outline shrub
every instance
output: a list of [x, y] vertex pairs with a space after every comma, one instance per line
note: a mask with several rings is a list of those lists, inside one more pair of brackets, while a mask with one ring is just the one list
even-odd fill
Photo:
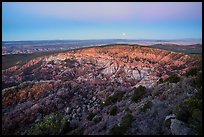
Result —
[[120, 126], [116, 125], [114, 125], [111, 129], [111, 134], [114, 135], [122, 135], [123, 133], [122, 128]]
[[117, 101], [121, 101], [122, 97], [123, 97], [123, 93], [118, 91], [116, 91], [113, 95], [108, 97], [105, 101], [104, 105], [106, 106], [117, 102]]
[[92, 113], [92, 112], [88, 115], [87, 120], [92, 121], [92, 120], [96, 114], [97, 113]]
[[190, 118], [190, 113], [188, 107], [189, 106], [187, 106], [183, 103], [179, 104], [176, 108], [176, 115], [177, 119], [182, 120], [180, 121], [188, 122], [189, 116]]
[[39, 61], [39, 62], [24, 69], [23, 73], [24, 75], [28, 75], [32, 73], [32, 69], [33, 70], [40, 67], [43, 63], [43, 61]]
[[141, 107], [141, 111], [145, 111], [144, 112], [148, 109], [151, 108], [152, 104], [152, 102], [150, 101], [149, 101], [145, 102], [145, 104]]
[[117, 114], [117, 110], [118, 110], [117, 106], [113, 106], [110, 111], [110, 115], [116, 116], [115, 115]]
[[198, 90], [199, 91], [195, 93], [194, 97], [198, 99], [202, 100], [202, 87]]
[[200, 88], [198, 92], [192, 97], [191, 98], [184, 101], [180, 104], [177, 106], [176, 111], [176, 115], [177, 119], [178, 119], [187, 123], [189, 123], [189, 124], [193, 130], [194, 130], [196, 134], [201, 135], [202, 135], [202, 88]]
[[115, 125], [112, 127], [110, 131], [111, 131], [111, 134], [116, 135], [121, 135], [125, 133], [128, 129], [130, 126], [131, 128], [132, 119], [132, 115], [130, 114], [126, 114], [122, 119], [121, 123], [119, 124], [121, 125]]
[[198, 69], [194, 67], [194, 68], [189, 69], [184, 75], [188, 77], [191, 76], [196, 76], [197, 75]]
[[158, 82], [156, 83], [160, 84], [164, 82], [163, 78], [160, 78]]
[[194, 98], [187, 100], [184, 102], [188, 107], [190, 112], [191, 112], [195, 109], [203, 110], [202, 109], [202, 100]]
[[135, 56], [135, 61], [140, 61], [140, 58], [136, 57]]
[[63, 133], [65, 129], [66, 127], [67, 129], [67, 124], [66, 120], [67, 121], [66, 117], [60, 114], [55, 114], [53, 113], [49, 115], [44, 117], [43, 119], [38, 122], [33, 124], [32, 126], [28, 131], [28, 135], [58, 135]]
[[146, 92], [145, 93], [146, 88], [140, 85], [138, 88], [134, 88], [133, 91], [134, 89], [134, 93], [131, 99], [132, 101], [136, 102], [142, 98], [143, 96], [144, 98], [144, 96]]
[[164, 80], [164, 82], [176, 83], [180, 81], [180, 76], [179, 78], [177, 74], [171, 74], [169, 77]]
[[202, 85], [202, 71], [200, 74], [199, 72], [195, 79], [195, 84], [198, 86], [196, 87], [201, 87]]
[[125, 109], [125, 112], [129, 113], [133, 113], [132, 112], [127, 106]]

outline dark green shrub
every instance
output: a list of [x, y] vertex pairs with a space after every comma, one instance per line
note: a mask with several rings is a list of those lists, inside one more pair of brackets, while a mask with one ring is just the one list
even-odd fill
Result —
[[197, 93], [195, 93], [194, 97], [198, 99], [202, 100], [202, 88], [200, 88]]
[[179, 120], [189, 123], [193, 118], [193, 114], [195, 111], [196, 109], [196, 111], [199, 110], [202, 112], [202, 101], [203, 100], [199, 99], [192, 97], [192, 98], [185, 101], [178, 105], [176, 109], [176, 115]]
[[180, 104], [177, 106], [176, 111], [176, 115], [177, 119], [181, 120], [189, 124], [191, 128], [195, 131], [196, 134], [201, 135], [202, 135], [202, 88], [200, 88], [198, 92], [192, 97], [191, 98], [184, 101]]
[[188, 77], [189, 76], [196, 76], [198, 71], [198, 69], [196, 68], [192, 68], [188, 70], [184, 75]]
[[97, 113], [91, 113], [93, 112], [89, 113], [88, 118], [87, 116], [87, 120], [92, 121], [92, 120], [96, 114]]
[[116, 135], [122, 135], [127, 131], [130, 126], [131, 128], [132, 119], [132, 115], [130, 114], [126, 114], [122, 119], [122, 120], [120, 124], [121, 125], [115, 125], [111, 128], [110, 132], [111, 130], [111, 134]]
[[116, 103], [117, 101], [121, 101], [122, 97], [123, 97], [123, 93], [119, 91], [117, 91], [111, 96], [110, 96], [106, 99], [104, 104], [105, 106]]
[[115, 115], [117, 114], [117, 110], [118, 110], [117, 106], [113, 106], [110, 111], [110, 115], [116, 116]]
[[195, 83], [197, 87], [201, 87], [202, 85], [202, 71], [200, 74], [199, 72], [195, 79]]
[[156, 83], [160, 84], [164, 82], [163, 78], [160, 78], [158, 82]]
[[38, 122], [33, 124], [32, 126], [28, 131], [28, 135], [57, 135], [62, 134], [65, 129], [66, 129], [67, 125], [67, 121], [66, 117], [60, 114], [55, 114], [53, 113], [49, 115], [44, 117], [43, 119]]
[[63, 60], [65, 61], [70, 68], [71, 68], [75, 67], [74, 63], [77, 62], [75, 59], [67, 59]]
[[32, 69], [33, 70], [40, 67], [43, 63], [43, 61], [39, 61], [39, 62], [24, 69], [23, 74], [24, 75], [28, 75], [32, 73]]
[[133, 113], [132, 112], [127, 106], [125, 109], [125, 112], [129, 113]]
[[111, 128], [111, 134], [114, 135], [122, 135], [123, 134], [123, 130], [121, 126], [115, 125]]
[[189, 99], [184, 102], [188, 107], [190, 112], [192, 113], [193, 110], [196, 109], [202, 110], [202, 100], [194, 98], [190, 99]]
[[135, 61], [140, 61], [140, 58], [136, 57], [135, 56]]
[[148, 109], [151, 108], [152, 104], [152, 102], [151, 101], [147, 101], [147, 103], [146, 101], [142, 107], [141, 106], [141, 111], [145, 111], [144, 112]]
[[183, 103], [179, 104], [176, 108], [176, 115], [177, 119], [182, 120], [180, 121], [188, 122], [188, 120], [190, 116], [190, 114], [188, 106], [187, 106]]
[[176, 83], [180, 81], [180, 76], [179, 78], [177, 74], [171, 74], [169, 77], [164, 80], [164, 82]]
[[132, 101], [136, 102], [142, 98], [142, 96], [143, 98], [146, 92], [146, 90], [145, 92], [146, 88], [140, 85], [138, 88], [134, 88], [133, 91], [134, 89], [134, 93], [131, 99]]

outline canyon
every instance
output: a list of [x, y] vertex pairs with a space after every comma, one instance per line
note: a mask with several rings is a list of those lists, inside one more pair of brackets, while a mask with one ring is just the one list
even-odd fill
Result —
[[[27, 134], [33, 123], [37, 123], [45, 117], [52, 113], [59, 113], [65, 115], [68, 123], [71, 128], [64, 130], [65, 134], [76, 134], [78, 130], [83, 129], [83, 134], [112, 134], [111, 129], [121, 121], [126, 113], [126, 108], [132, 110], [133, 122], [129, 129], [123, 134], [179, 134], [170, 128], [176, 123], [172, 120], [172, 124], [168, 129], [165, 125], [165, 117], [177, 110], [175, 106], [184, 100], [191, 98], [194, 94], [199, 92], [200, 88], [198, 88], [194, 85], [193, 78], [185, 76], [186, 72], [195, 67], [200, 66], [200, 59], [194, 56], [180, 52], [176, 52], [143, 46], [122, 44], [115, 45], [109, 45], [76, 49], [64, 52], [41, 56], [30, 60], [22, 65], [16, 65], [2, 71], [2, 82], [6, 85], [13, 84], [13, 87], [7, 87], [2, 90], [2, 128], [4, 134]], [[145, 88], [146, 94], [137, 102], [131, 101], [135, 90], [141, 87]], [[110, 105], [105, 105], [108, 97], [114, 96], [116, 92], [122, 93], [122, 99], [115, 102]], [[169, 82], [159, 83], [161, 79], [164, 81], [174, 74], [180, 78], [180, 82]], [[114, 116], [110, 116], [109, 112], [114, 105], [118, 107], [118, 113]], [[140, 111], [149, 100], [151, 103], [151, 108], [146, 112]], [[87, 120], [88, 114], [95, 114], [92, 120]], [[189, 128], [184, 134], [195, 134]], [[200, 68], [198, 73], [201, 73]]]

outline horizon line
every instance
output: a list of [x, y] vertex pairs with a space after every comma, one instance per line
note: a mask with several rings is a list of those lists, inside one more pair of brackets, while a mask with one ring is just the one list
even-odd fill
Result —
[[49, 39], [45, 40], [47, 39], [37, 40], [39, 39], [31, 40], [2, 40], [2, 42], [16, 42], [20, 41], [18, 42], [22, 41], [20, 42], [27, 41], [79, 41], [94, 40], [161, 40], [166, 41], [166, 40], [170, 41], [179, 40], [201, 40], [202, 42], [202, 38], [185, 38], [171, 39], [148, 39], [144, 38], [136, 39], [130, 39], [116, 38], [106, 38], [102, 39], [53, 39], [47, 40]]

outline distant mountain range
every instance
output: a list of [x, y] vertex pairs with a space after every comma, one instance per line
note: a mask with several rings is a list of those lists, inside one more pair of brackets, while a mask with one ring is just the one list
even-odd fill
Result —
[[[202, 46], [191, 47], [191, 45], [202, 45], [202, 40], [200, 39], [193, 39], [173, 40], [157, 40], [139, 39], [141, 40], [133, 39], [97, 39], [93, 40], [46, 40], [26, 41], [3, 41], [2, 44], [2, 55], [13, 54], [24, 54], [37, 52], [48, 51], [59, 51], [80, 48], [85, 47], [89, 47], [105, 45], [110, 44], [135, 44], [145, 46], [150, 46], [159, 44], [160, 45], [165, 45], [167, 46], [162, 46], [162, 50], [167, 48], [171, 50], [173, 44], [176, 49], [179, 49], [175, 51], [182, 51], [180, 52], [186, 51], [183, 46], [190, 46], [187, 53], [191, 53], [191, 50], [193, 50], [193, 53], [201, 53], [202, 51]], [[183, 47], [175, 47], [175, 45], [178, 45]]]
[[176, 43], [174, 42], [181, 43], [191, 43], [202, 44], [202, 39], [182, 39], [172, 40], [174, 39], [170, 40], [161, 40], [157, 39], [159, 40], [143, 39], [92, 39], [94, 40], [91, 39], [87, 40], [38, 40], [22, 41], [2, 41], [2, 44], [3, 46], [7, 45], [18, 44], [16, 45], [27, 44], [34, 44], [45, 43], [49, 44], [47, 43], [60, 42], [60, 43], [67, 42], [72, 42], [89, 43], [104, 43], [104, 42], [108, 44], [108, 43], [121, 42], [130, 42], [147, 43], [152, 43], [159, 42], [159, 43], [163, 42], [167, 43], [165, 42]]

